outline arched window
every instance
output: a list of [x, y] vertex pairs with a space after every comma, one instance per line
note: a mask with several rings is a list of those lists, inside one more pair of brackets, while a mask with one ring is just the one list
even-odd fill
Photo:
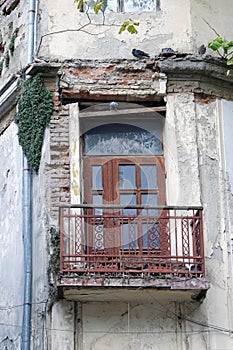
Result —
[[86, 132], [84, 137], [85, 145], [84, 151], [85, 155], [158, 155], [162, 155], [161, 127], [161, 123], [157, 122], [151, 123], [145, 122], [144, 128], [129, 124], [111, 123], [98, 126]]

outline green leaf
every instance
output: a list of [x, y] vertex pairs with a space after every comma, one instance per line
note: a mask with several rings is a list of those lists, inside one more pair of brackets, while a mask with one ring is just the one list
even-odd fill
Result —
[[101, 0], [101, 2], [96, 1], [98, 2], [94, 2], [94, 7], [93, 7], [95, 14], [98, 14], [101, 9], [104, 5], [104, 4]]
[[74, 0], [75, 3], [77, 3], [77, 9], [80, 10], [83, 6], [84, 0]]
[[137, 34], [138, 32], [135, 27], [134, 25], [129, 25], [127, 29], [130, 34]]
[[222, 44], [224, 41], [222, 37], [216, 37], [218, 38], [214, 39], [214, 41], [220, 43], [218, 44]]
[[221, 48], [223, 42], [218, 41], [220, 40], [214, 39], [216, 40], [210, 41], [208, 43], [208, 47], [214, 51], [216, 51], [220, 48]]
[[120, 34], [126, 30], [126, 29], [129, 25], [129, 21], [125, 21], [125, 23], [124, 21], [118, 33]]
[[135, 26], [139, 26], [139, 22], [137, 22], [131, 19], [128, 19], [130, 20], [124, 22], [121, 27], [118, 33], [120, 34], [126, 30], [127, 28], [127, 31], [131, 34], [137, 34], [138, 32], [135, 27]]
[[233, 48], [233, 41], [231, 40], [232, 41], [228, 41], [227, 44], [228, 44], [229, 48]]
[[228, 60], [227, 59], [227, 64], [228, 66], [233, 65], [233, 58], [232, 58]]
[[227, 55], [229, 50], [233, 49], [233, 41], [227, 41], [229, 42], [224, 42], [222, 46], [224, 51], [224, 54]]

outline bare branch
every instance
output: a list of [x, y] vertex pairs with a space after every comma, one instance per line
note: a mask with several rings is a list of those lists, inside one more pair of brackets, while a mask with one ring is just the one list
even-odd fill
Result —
[[35, 57], [37, 57], [41, 47], [43, 39], [48, 36], [59, 34], [67, 32], [71, 32], [84, 31], [84, 28], [90, 25], [92, 23], [90, 22], [89, 22], [77, 29], [67, 29], [56, 31], [53, 32], [47, 33], [41, 36], [39, 44], [35, 54]]
[[221, 36], [208, 22], [203, 18], [202, 18], [204, 21], [209, 27], [213, 32], [214, 30], [214, 32], [218, 37], [222, 37]]

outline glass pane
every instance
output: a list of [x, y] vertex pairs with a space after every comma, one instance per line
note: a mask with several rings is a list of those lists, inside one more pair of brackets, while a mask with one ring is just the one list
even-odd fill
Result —
[[119, 165], [119, 188], [122, 189], [135, 189], [136, 187], [135, 165]]
[[142, 235], [143, 247], [145, 249], [159, 249], [160, 247], [160, 240], [159, 227], [158, 223], [154, 223], [153, 225], [149, 225], [145, 224], [142, 225], [143, 237]]
[[102, 188], [102, 167], [99, 165], [96, 165], [92, 166], [92, 189], [97, 190], [101, 190]]
[[[103, 204], [103, 200], [102, 195], [97, 194], [93, 194], [95, 195], [92, 195], [92, 203], [95, 205], [101, 205]], [[94, 214], [97, 215], [102, 215], [102, 209], [97, 209], [99, 208], [95, 209], [94, 210]]]
[[[118, 1], [116, 0], [108, 0], [107, 3], [107, 7], [104, 3], [104, 5], [100, 7], [100, 10], [104, 12], [117, 12], [118, 10]], [[85, 5], [85, 10], [88, 10], [88, 13], [95, 13], [94, 8], [95, 4], [95, 0], [89, 0]]]
[[121, 247], [125, 248], [126, 249], [137, 249], [138, 247], [138, 231], [137, 233], [138, 228], [134, 221], [132, 222], [126, 223], [121, 225], [120, 227], [121, 231], [120, 231], [121, 233], [120, 238], [121, 236]]
[[157, 0], [124, 0], [124, 11], [126, 12], [130, 12], [147, 11], [156, 11], [156, 4]]
[[106, 124], [94, 128], [85, 133], [85, 149], [84, 151], [85, 155], [162, 155], [161, 132], [161, 125], [156, 124], [154, 125], [148, 125], [148, 128], [151, 132], [146, 129], [132, 125], [115, 123], [116, 124]]
[[157, 187], [156, 169], [156, 165], [141, 165], [140, 168], [140, 179], [141, 177], [140, 185], [141, 189], [156, 189]]
[[[127, 194], [123, 193], [125, 194], [120, 194], [120, 204], [123, 205], [135, 205], [136, 203], [136, 194]], [[123, 209], [122, 212], [122, 214], [127, 215], [136, 215], [137, 212], [136, 209]]]
[[106, 11], [107, 12], [112, 12], [110, 11], [117, 12], [118, 10], [118, 1], [116, 0], [108, 0], [108, 5]]
[[[153, 206], [157, 206], [157, 194], [141, 194], [141, 201], [142, 205]], [[146, 215], [153, 216], [157, 216], [158, 214], [158, 209], [143, 209], [142, 211], [142, 215], [148, 216]]]

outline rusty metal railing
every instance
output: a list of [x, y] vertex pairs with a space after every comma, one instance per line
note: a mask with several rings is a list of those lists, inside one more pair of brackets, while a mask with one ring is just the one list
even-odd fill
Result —
[[119, 276], [127, 273], [136, 276], [142, 274], [151, 274], [155, 276], [188, 276], [205, 277], [203, 233], [202, 207], [178, 207], [166, 206], [162, 207], [142, 206], [123, 206], [117, 205], [113, 206], [105, 205], [100, 206], [90, 205], [60, 206], [60, 275], [74, 276], [93, 273], [104, 274]]

